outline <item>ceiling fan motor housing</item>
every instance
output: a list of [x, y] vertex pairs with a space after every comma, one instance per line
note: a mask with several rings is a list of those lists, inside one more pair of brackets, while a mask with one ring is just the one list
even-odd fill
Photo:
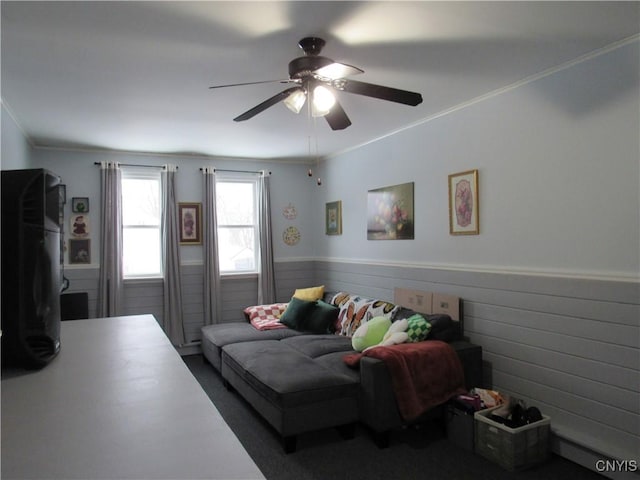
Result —
[[321, 56], [305, 56], [296, 58], [290, 62], [288, 67], [289, 71], [289, 75], [291, 79], [301, 79], [310, 76], [311, 73], [321, 68], [334, 63], [334, 60]]
[[319, 54], [323, 48], [326, 43], [322, 38], [316, 37], [305, 37], [299, 41], [298, 45], [305, 53], [305, 55], [310, 55], [315, 56]]

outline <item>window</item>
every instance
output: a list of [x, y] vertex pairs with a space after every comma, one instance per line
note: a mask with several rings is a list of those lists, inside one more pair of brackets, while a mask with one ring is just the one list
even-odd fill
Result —
[[162, 277], [161, 237], [161, 180], [160, 171], [148, 168], [144, 169], [122, 168], [122, 221], [123, 243], [123, 273], [125, 278]]
[[257, 179], [234, 179], [230, 177], [217, 178], [216, 185], [216, 201], [218, 244], [218, 251], [220, 267], [220, 272], [224, 274], [239, 273], [252, 273], [257, 272], [257, 257], [259, 236], [257, 218]]

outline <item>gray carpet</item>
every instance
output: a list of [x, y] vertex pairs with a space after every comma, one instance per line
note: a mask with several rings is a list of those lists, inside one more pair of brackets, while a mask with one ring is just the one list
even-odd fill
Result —
[[512, 473], [473, 453], [459, 448], [448, 440], [435, 423], [395, 431], [391, 437], [390, 448], [380, 449], [374, 445], [367, 431], [362, 427], [357, 428], [355, 438], [344, 441], [335, 429], [331, 429], [299, 435], [297, 452], [288, 455], [284, 453], [278, 435], [237, 393], [225, 390], [221, 378], [211, 365], [204, 363], [202, 355], [183, 356], [186, 364], [267, 479], [274, 480], [320, 480], [401, 479], [405, 480], [418, 479], [432, 480], [445, 479], [492, 480], [511, 479], [575, 479], [586, 480], [604, 478], [597, 474], [574, 463], [554, 455], [544, 464], [522, 472]]

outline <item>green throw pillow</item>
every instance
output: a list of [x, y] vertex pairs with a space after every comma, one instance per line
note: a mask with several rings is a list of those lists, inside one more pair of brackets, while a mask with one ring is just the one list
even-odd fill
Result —
[[292, 297], [285, 311], [280, 318], [280, 322], [290, 328], [297, 330], [303, 330], [304, 326], [304, 323], [309, 316], [316, 305], [316, 301], [307, 301]]
[[307, 318], [302, 320], [302, 330], [318, 334], [332, 333], [332, 329], [338, 316], [339, 308], [333, 305], [327, 303], [318, 299]]
[[408, 341], [411, 342], [418, 342], [426, 339], [430, 331], [431, 327], [430, 323], [423, 317], [419, 314], [415, 314], [408, 318], [408, 326], [406, 332], [409, 338]]
[[391, 325], [391, 320], [385, 317], [380, 316], [363, 323], [357, 328], [352, 337], [352, 346], [354, 350], [361, 352], [365, 349], [372, 346], [377, 345], [382, 341], [385, 334], [389, 329]]

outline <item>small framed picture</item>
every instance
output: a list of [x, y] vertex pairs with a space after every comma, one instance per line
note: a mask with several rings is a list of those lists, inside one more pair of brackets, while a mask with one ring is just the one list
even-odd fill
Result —
[[86, 197], [72, 197], [72, 212], [77, 213], [85, 213], [89, 212], [89, 199]]
[[70, 232], [71, 236], [78, 238], [83, 238], [89, 236], [89, 220], [88, 215], [82, 214], [75, 214], [70, 216]]
[[450, 235], [475, 235], [479, 234], [479, 209], [478, 186], [478, 170], [472, 170], [448, 175], [449, 212]]
[[90, 239], [69, 239], [69, 264], [91, 264], [90, 246]]
[[341, 205], [341, 201], [332, 202], [326, 203], [326, 235], [342, 235], [342, 222]]
[[198, 245], [202, 243], [202, 222], [201, 203], [179, 203], [180, 237], [180, 244], [185, 245]]

